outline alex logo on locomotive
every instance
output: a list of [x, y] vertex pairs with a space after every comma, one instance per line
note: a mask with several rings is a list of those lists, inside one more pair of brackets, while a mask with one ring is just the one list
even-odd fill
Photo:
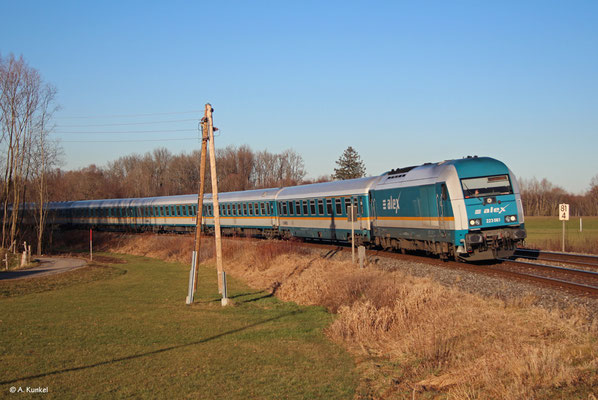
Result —
[[382, 202], [382, 206], [383, 210], [394, 210], [396, 215], [400, 209], [400, 205], [399, 203], [401, 194], [400, 192], [397, 198], [392, 198], [394, 197], [390, 195], [388, 199], [383, 199]]
[[482, 214], [482, 212], [485, 214], [496, 213], [501, 214], [505, 212], [506, 212], [506, 208], [511, 204], [508, 204], [502, 207], [491, 207], [483, 209], [477, 209], [473, 212], [477, 215]]

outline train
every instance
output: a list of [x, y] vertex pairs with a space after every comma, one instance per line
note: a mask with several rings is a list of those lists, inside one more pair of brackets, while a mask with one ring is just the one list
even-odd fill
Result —
[[[526, 237], [523, 210], [518, 183], [514, 174], [503, 162], [489, 157], [468, 156], [463, 158], [394, 169], [377, 176], [295, 186], [222, 193], [218, 195], [221, 230], [224, 235], [251, 235], [269, 238], [296, 238], [335, 242], [350, 242], [353, 234], [358, 244], [398, 251], [422, 251], [446, 259], [465, 261], [483, 261], [509, 257]], [[159, 197], [58, 202], [48, 203], [49, 220], [57, 228], [78, 228], [120, 231], [186, 232], [195, 230], [199, 196], [191, 194]], [[206, 193], [203, 201], [201, 230], [209, 233], [214, 231], [214, 206], [212, 196]]]

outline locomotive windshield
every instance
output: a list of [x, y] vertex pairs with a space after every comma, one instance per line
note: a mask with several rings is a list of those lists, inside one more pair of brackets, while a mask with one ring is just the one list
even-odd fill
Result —
[[513, 192], [509, 177], [506, 173], [505, 175], [500, 175], [461, 179], [462, 186], [465, 198], [512, 194]]

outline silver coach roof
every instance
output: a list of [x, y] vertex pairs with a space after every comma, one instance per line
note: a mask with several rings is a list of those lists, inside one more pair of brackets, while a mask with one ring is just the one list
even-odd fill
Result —
[[[192, 204], [197, 204], [197, 194], [191, 194], [187, 195], [164, 196], [158, 197], [136, 198], [111, 199], [58, 202], [49, 203], [49, 207], [55, 209], [85, 208], [104, 207], [129, 207], [159, 205]], [[270, 188], [268, 189], [260, 189], [247, 191], [219, 193], [219, 200], [223, 202], [264, 201], [275, 200], [277, 193], [282, 189], [278, 188]], [[204, 203], [212, 203], [212, 194], [204, 194]]]
[[356, 194], [367, 194], [369, 190], [380, 178], [379, 175], [374, 177], [370, 177], [330, 182], [319, 183], [283, 188], [277, 196], [277, 200], [283, 200], [300, 198], [321, 197], [327, 197], [344, 196]]

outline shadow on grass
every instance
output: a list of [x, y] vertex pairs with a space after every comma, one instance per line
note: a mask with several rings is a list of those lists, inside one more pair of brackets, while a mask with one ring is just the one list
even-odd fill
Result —
[[26, 380], [37, 379], [69, 372], [84, 370], [129, 360], [137, 359], [195, 345], [206, 343], [219, 338], [241, 332], [254, 327], [286, 317], [292, 316], [303, 312], [297, 310], [251, 324], [244, 327], [225, 332], [200, 340], [193, 342], [164, 348], [140, 354], [136, 354], [87, 365], [51, 371], [46, 373], [26, 376], [9, 380], [0, 381], [0, 385], [15, 383], [19, 381]]
[[[273, 293], [269, 293], [264, 291], [258, 291], [256, 292], [251, 292], [238, 294], [227, 297], [230, 299], [236, 299], [247, 296], [251, 296], [260, 294], [264, 294], [262, 296], [245, 300], [236, 300], [237, 303], [248, 303], [258, 301], [267, 298], [273, 297]], [[211, 300], [198, 301], [194, 302], [198, 304], [203, 304], [221, 302], [221, 298], [219, 297]]]

